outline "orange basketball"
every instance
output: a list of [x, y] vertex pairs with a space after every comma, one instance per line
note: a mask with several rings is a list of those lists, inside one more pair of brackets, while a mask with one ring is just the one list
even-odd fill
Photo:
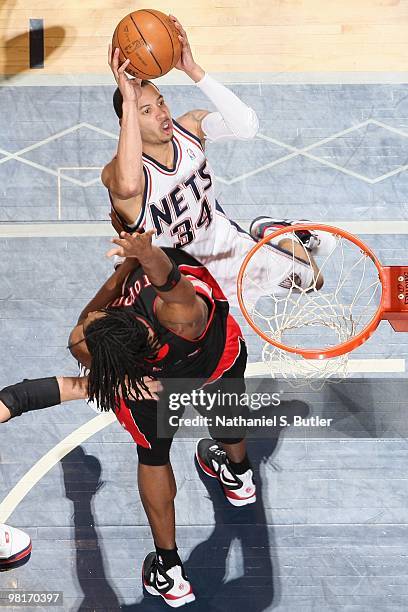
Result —
[[112, 43], [113, 49], [120, 48], [120, 63], [130, 58], [130, 63], [126, 70], [129, 74], [142, 79], [153, 79], [164, 75], [171, 70], [180, 59], [181, 48], [177, 30], [172, 20], [165, 14], [159, 11], [150, 9], [143, 9], [131, 13], [122, 19], [117, 26], [113, 35]]

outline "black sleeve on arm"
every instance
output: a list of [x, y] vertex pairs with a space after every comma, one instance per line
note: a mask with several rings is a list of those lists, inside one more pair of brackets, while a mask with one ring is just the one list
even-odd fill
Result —
[[10, 411], [12, 418], [27, 412], [41, 409], [60, 404], [61, 400], [58, 382], [56, 377], [34, 379], [33, 380], [25, 379], [21, 382], [4, 388], [0, 391], [0, 399]]

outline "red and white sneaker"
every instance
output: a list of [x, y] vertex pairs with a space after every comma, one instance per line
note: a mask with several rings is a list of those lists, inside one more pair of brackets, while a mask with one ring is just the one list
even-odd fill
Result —
[[245, 473], [237, 475], [232, 470], [227, 457], [226, 453], [218, 443], [210, 439], [202, 439], [197, 443], [196, 452], [196, 459], [202, 470], [209, 476], [218, 479], [222, 487], [224, 493], [228, 501], [235, 506], [244, 506], [256, 502], [256, 486], [254, 481], [252, 469], [247, 470]]
[[[294, 233], [298, 241], [303, 244], [306, 249], [315, 255], [325, 256], [330, 254], [336, 246], [337, 240], [334, 235], [329, 232], [325, 232], [312, 229], [310, 231], [306, 230], [295, 231]], [[249, 231], [252, 237], [258, 241], [265, 237], [266, 235], [284, 227], [294, 226], [301, 223], [303, 224], [312, 223], [311, 221], [303, 220], [296, 221], [287, 219], [281, 220], [274, 219], [270, 217], [258, 217], [253, 220], [250, 226]], [[278, 244], [286, 235], [282, 235], [271, 241], [272, 244]]]
[[5, 571], [22, 565], [28, 561], [30, 557], [32, 548], [31, 540], [28, 534], [16, 528], [4, 524], [0, 524], [0, 571]]
[[150, 552], [144, 560], [142, 571], [142, 579], [144, 587], [149, 594], [162, 597], [167, 604], [173, 608], [177, 608], [195, 601], [195, 597], [190, 583], [185, 575], [183, 567], [179, 565], [173, 567], [166, 571], [163, 566], [159, 563], [156, 552]]

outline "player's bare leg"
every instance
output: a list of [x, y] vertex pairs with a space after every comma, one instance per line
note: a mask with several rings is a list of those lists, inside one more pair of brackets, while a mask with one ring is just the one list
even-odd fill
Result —
[[175, 539], [175, 514], [174, 501], [177, 489], [171, 465], [153, 466], [139, 463], [138, 473], [139, 493], [153, 534], [156, 550], [148, 554], [144, 561], [142, 570], [144, 587], [150, 594], [159, 595], [173, 608], [194, 601], [195, 597], [178, 554]]
[[246, 456], [246, 442], [247, 441], [243, 440], [236, 444], [226, 444], [224, 441], [222, 444], [223, 449], [226, 451], [228, 459], [235, 463], [241, 463]]
[[307, 250], [301, 243], [297, 243], [289, 238], [283, 238], [279, 243], [279, 247], [287, 251], [292, 254], [297, 258], [302, 260], [306, 263], [312, 267], [314, 274], [314, 281], [312, 286], [319, 290], [321, 289], [324, 283], [324, 279], [322, 274], [311, 252]]
[[174, 501], [177, 490], [173, 472], [170, 463], [163, 466], [152, 466], [139, 463], [138, 474], [139, 493], [151, 528], [155, 544], [161, 548], [167, 549], [171, 549], [175, 548], [175, 514]]

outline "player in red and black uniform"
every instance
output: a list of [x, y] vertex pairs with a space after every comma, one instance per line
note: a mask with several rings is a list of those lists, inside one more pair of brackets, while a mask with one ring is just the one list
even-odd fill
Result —
[[[149, 395], [150, 379], [159, 379], [166, 392], [166, 379], [183, 378], [188, 388], [188, 379], [204, 379], [212, 392], [222, 389], [228, 378], [240, 379], [242, 385], [236, 391], [243, 393], [246, 350], [239, 326], [229, 313], [228, 303], [216, 282], [204, 267], [189, 255], [179, 250], [157, 248], [151, 245], [152, 231], [141, 234], [122, 234], [109, 254], [118, 254], [127, 258], [82, 312], [70, 338], [71, 353], [90, 370], [86, 384], [75, 379], [42, 379], [38, 381], [26, 381], [0, 391], [0, 420], [34, 409], [81, 397], [88, 397], [105, 410], [113, 409], [122, 425], [128, 430], [136, 442], [139, 459], [138, 473], [139, 491], [153, 534], [156, 550], [145, 559], [143, 575], [145, 588], [151, 593], [162, 596], [169, 605], [176, 607], [194, 600], [194, 595], [185, 574], [176, 548], [174, 502], [176, 487], [169, 456], [172, 439], [157, 436], [157, 400]], [[197, 444], [197, 458], [200, 466], [208, 475], [218, 478], [230, 503], [241, 506], [256, 500], [255, 487], [243, 437], [226, 438], [202, 440]]]
[[[217, 379], [237, 361], [245, 363], [241, 329], [229, 313], [229, 305], [219, 286], [207, 270], [190, 255], [180, 250], [171, 248], [162, 248], [161, 251], [169, 257], [172, 263], [194, 287], [195, 292], [194, 301], [198, 295], [200, 305], [205, 313], [206, 323], [200, 334], [196, 335], [197, 329], [194, 329], [193, 338], [180, 332], [184, 323], [179, 323], [172, 329], [161, 322], [158, 312], [163, 296], [159, 297], [160, 291], [153, 286], [143, 267], [139, 266], [127, 277], [122, 295], [110, 304], [110, 308], [119, 308], [137, 317], [155, 331], [157, 337], [161, 338], [161, 347], [154, 361], [154, 370], [160, 373], [160, 378], [193, 378], [198, 376], [212, 381]], [[165, 301], [170, 300], [174, 310], [173, 293], [164, 296]]]

